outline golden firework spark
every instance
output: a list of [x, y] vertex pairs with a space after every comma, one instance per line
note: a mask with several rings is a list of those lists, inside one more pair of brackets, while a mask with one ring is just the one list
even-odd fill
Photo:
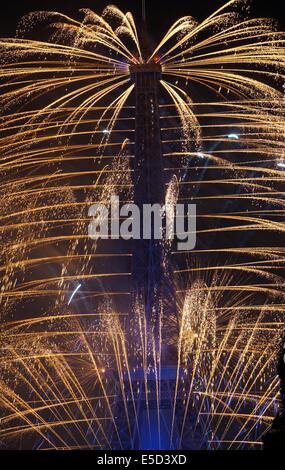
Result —
[[[57, 12], [39, 12], [28, 15], [20, 25], [17, 38], [0, 39], [2, 61], [0, 73], [1, 129], [1, 292], [1, 442], [8, 446], [51, 449], [110, 448], [114, 439], [123, 447], [116, 413], [117, 397], [121, 397], [131, 443], [134, 435], [141, 439], [136, 402], [144, 394], [148, 409], [150, 355], [154, 356], [155, 398], [160, 402], [162, 392], [159, 385], [161, 348], [157, 351], [153, 334], [147, 330], [143, 306], [139, 303], [130, 327], [137, 333], [135, 344], [130, 344], [127, 331], [130, 293], [130, 245], [96, 244], [88, 237], [88, 209], [94, 202], [109, 204], [112, 195], [119, 194], [126, 201], [133, 201], [132, 168], [135, 115], [131, 66], [154, 62], [162, 66], [161, 92], [165, 98], [160, 110], [166, 175], [176, 173], [168, 182], [167, 201], [192, 201], [197, 204], [199, 245], [193, 253], [173, 252], [177, 290], [180, 303], [177, 366], [173, 418], [184, 396], [179, 444], [183, 448], [186, 420], [191, 419], [193, 433], [204, 435], [203, 445], [211, 449], [260, 447], [263, 433], [269, 428], [278, 403], [278, 382], [274, 368], [274, 352], [284, 325], [284, 221], [285, 207], [283, 186], [285, 161], [284, 132], [284, 97], [281, 91], [285, 78], [285, 34], [275, 32], [271, 20], [246, 18], [240, 11], [245, 1], [232, 0], [201, 23], [188, 16], [176, 21], [149, 57], [143, 57], [138, 31], [132, 15], [110, 5], [100, 15], [87, 9], [80, 10], [84, 18], [79, 21]], [[47, 22], [51, 31], [48, 40], [27, 39], [27, 28], [39, 21]], [[176, 319], [162, 318], [170, 333]], [[143, 377], [134, 379], [139, 370], [143, 370]], [[160, 347], [164, 325], [160, 325]]]

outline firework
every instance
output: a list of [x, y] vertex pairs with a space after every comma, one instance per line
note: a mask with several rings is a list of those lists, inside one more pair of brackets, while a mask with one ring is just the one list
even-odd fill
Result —
[[[260, 447], [263, 435], [270, 426], [278, 404], [278, 381], [274, 368], [274, 357], [284, 322], [284, 250], [283, 243], [285, 205], [283, 197], [284, 127], [284, 97], [281, 91], [285, 78], [285, 35], [275, 32], [271, 20], [247, 18], [241, 11], [246, 2], [232, 0], [201, 23], [188, 16], [177, 20], [149, 56], [145, 57], [133, 16], [109, 5], [100, 15], [85, 8], [80, 21], [59, 13], [41, 12], [30, 14], [22, 20], [16, 38], [0, 40], [2, 62], [0, 71], [1, 91], [0, 141], [2, 178], [1, 243], [1, 422], [0, 439], [3, 446], [41, 449], [124, 448], [127, 440], [131, 448], [143, 448], [138, 401], [146, 402], [146, 423], [151, 431], [151, 402], [165, 399], [161, 387], [161, 356], [164, 343], [176, 347], [177, 355], [173, 378], [173, 408], [171, 439], [173, 448], [199, 448], [216, 449]], [[198, 245], [192, 253], [176, 252], [169, 243], [165, 249], [172, 253], [179, 317], [161, 315], [158, 334], [159, 348], [154, 331], [149, 331], [144, 308], [139, 299], [131, 319], [131, 253], [129, 243], [104, 241], [95, 244], [88, 236], [88, 208], [95, 203], [110, 204], [112, 195], [119, 195], [124, 202], [133, 202], [133, 171], [135, 119], [133, 68], [156, 63], [162, 70], [160, 116], [168, 202], [187, 201], [197, 204]], [[49, 24], [49, 36], [44, 40], [27, 39], [28, 29], [40, 21]], [[125, 417], [126, 436], [121, 434], [118, 412]], [[158, 418], [158, 441], [163, 431]], [[173, 430], [175, 418], [178, 424], [178, 432]]]

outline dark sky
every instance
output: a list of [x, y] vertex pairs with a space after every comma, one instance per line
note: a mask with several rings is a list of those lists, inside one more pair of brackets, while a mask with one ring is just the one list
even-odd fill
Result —
[[[25, 0], [19, 1], [7, 0], [1, 8], [1, 36], [13, 36], [18, 22], [21, 16], [31, 11], [40, 10], [55, 10], [63, 12], [70, 15], [75, 15], [79, 8], [87, 7], [100, 12], [104, 6], [110, 3], [116, 4], [124, 10], [130, 10], [139, 16], [141, 9], [141, 0], [53, 0]], [[148, 6], [149, 28], [152, 32], [153, 36], [160, 36], [173, 21], [181, 16], [190, 15], [201, 20], [220, 6], [224, 4], [227, 0], [146, 0]], [[284, 0], [252, 0], [252, 16], [259, 16], [272, 17], [279, 20], [279, 29], [285, 30]]]

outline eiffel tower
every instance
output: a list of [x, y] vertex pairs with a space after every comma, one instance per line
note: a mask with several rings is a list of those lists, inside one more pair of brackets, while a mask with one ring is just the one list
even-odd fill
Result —
[[[136, 316], [138, 307], [142, 309], [146, 324], [147, 336], [158, 338], [160, 333], [160, 344], [156, 344], [156, 351], [160, 348], [159, 371], [155, 373], [154, 358], [150, 357], [149, 361], [152, 366], [147, 373], [142, 367], [136, 367], [132, 374], [131, 381], [127, 380], [123, 388], [130, 404], [133, 390], [139, 388], [139, 395], [135, 398], [135, 412], [130, 405], [128, 424], [125, 418], [125, 404], [120, 396], [120, 387], [118, 387], [118, 397], [115, 412], [119, 428], [120, 442], [115, 438], [114, 447], [127, 449], [162, 450], [195, 448], [195, 439], [190, 435], [192, 426], [188, 421], [182, 440], [181, 435], [182, 423], [185, 419], [182, 392], [183, 371], [177, 367], [177, 355], [178, 327], [177, 332], [176, 344], [170, 346], [165, 339], [167, 328], [161, 327], [162, 316], [166, 321], [170, 316], [178, 321], [178, 315], [173, 272], [171, 264], [171, 253], [164, 240], [156, 240], [153, 232], [150, 240], [134, 240], [132, 254], [132, 304], [131, 319]], [[140, 34], [140, 41], [143, 58], [143, 63], [131, 67], [130, 72], [135, 88], [135, 154], [133, 170], [134, 202], [142, 211], [143, 206], [158, 204], [163, 207], [166, 202], [166, 187], [160, 119], [159, 97], [160, 93], [161, 65], [154, 60], [148, 60], [152, 53], [147, 31], [145, 5], [145, 1], [142, 1], [142, 14], [143, 22]], [[130, 342], [135, 342], [136, 338], [132, 329], [129, 327]], [[146, 345], [146, 354], [148, 354], [148, 345]]]

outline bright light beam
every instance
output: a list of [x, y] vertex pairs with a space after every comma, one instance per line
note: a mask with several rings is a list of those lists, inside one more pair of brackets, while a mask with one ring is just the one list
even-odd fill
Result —
[[76, 288], [72, 294], [68, 303], [68, 305], [70, 305], [77, 292], [78, 292], [81, 287], [81, 284], [79, 284]]
[[228, 137], [230, 139], [234, 139], [239, 140], [239, 138], [240, 138], [238, 134], [237, 134], [231, 133], [233, 134], [229, 134]]

